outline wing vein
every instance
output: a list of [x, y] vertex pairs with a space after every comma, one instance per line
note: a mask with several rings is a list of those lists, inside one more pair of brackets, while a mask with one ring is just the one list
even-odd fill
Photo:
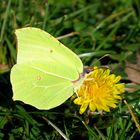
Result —
[[39, 87], [45, 88], [45, 89], [58, 86], [58, 85], [62, 85], [65, 84], [64, 81], [63, 83], [52, 85], [51, 86], [39, 85], [39, 86], [35, 83], [33, 83], [34, 88]]
[[48, 72], [37, 67], [33, 66], [31, 66], [31, 67], [44, 73], [50, 75], [58, 77], [64, 79], [71, 81], [73, 80], [71, 79], [60, 75], [50, 72]]

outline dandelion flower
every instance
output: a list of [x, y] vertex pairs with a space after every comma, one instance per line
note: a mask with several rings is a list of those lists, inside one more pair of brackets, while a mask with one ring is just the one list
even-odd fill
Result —
[[80, 110], [80, 114], [84, 113], [89, 106], [89, 110], [93, 111], [97, 110], [99, 111], [103, 111], [110, 112], [110, 108], [115, 108], [118, 106], [116, 105], [121, 98], [120, 93], [121, 95], [124, 91], [124, 83], [117, 83], [120, 81], [121, 77], [122, 76], [115, 76], [114, 74], [110, 74], [110, 70], [108, 69], [99, 68], [95, 67], [95, 70], [90, 72], [91, 73], [86, 74], [84, 79], [77, 90], [75, 91], [77, 95], [77, 97], [74, 101], [75, 104], [80, 105], [81, 105]]

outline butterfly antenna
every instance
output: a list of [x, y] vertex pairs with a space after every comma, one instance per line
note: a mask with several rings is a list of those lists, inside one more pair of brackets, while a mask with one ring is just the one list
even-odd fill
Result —
[[110, 56], [110, 54], [105, 54], [105, 55], [98, 59], [94, 62], [94, 65], [99, 61], [108, 56]]

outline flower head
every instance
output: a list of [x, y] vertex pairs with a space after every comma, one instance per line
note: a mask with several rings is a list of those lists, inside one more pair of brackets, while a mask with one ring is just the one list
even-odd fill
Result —
[[85, 77], [83, 81], [79, 87], [76, 91], [77, 96], [78, 96], [74, 101], [75, 104], [81, 105], [80, 110], [80, 114], [84, 113], [88, 106], [91, 111], [100, 110], [110, 112], [110, 108], [112, 107], [113, 108], [117, 107], [116, 103], [118, 103], [118, 99], [122, 99], [121, 98], [120, 94], [124, 92], [124, 83], [117, 83], [120, 81], [121, 77], [122, 76], [115, 76], [114, 74], [110, 74], [110, 70], [108, 69], [99, 68], [95, 67], [95, 70], [85, 75]]

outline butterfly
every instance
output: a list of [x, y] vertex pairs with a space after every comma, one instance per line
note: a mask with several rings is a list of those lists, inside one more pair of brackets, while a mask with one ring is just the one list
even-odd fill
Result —
[[78, 56], [73, 52], [48, 33], [38, 28], [30, 27], [25, 28], [16, 29], [17, 43], [18, 44], [17, 51], [17, 63], [12, 67], [10, 76], [13, 92], [13, 99], [22, 101], [35, 107], [39, 109], [43, 109], [47, 110], [58, 106], [65, 102], [66, 100], [74, 94], [75, 83], [83, 72], [83, 66], [82, 62]]

